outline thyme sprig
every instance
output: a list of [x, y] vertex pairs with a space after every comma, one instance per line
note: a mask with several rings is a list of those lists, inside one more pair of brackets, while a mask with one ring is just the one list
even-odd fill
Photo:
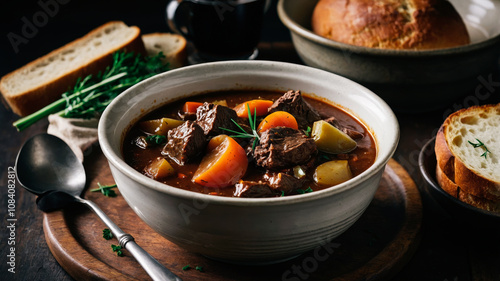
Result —
[[102, 191], [101, 192], [102, 194], [107, 197], [115, 197], [117, 196], [116, 193], [112, 188], [116, 188], [117, 186], [116, 184], [108, 185], [103, 185], [98, 182], [98, 184], [97, 182], [98, 188], [89, 190], [92, 192]]
[[20, 131], [30, 126], [45, 117], [51, 114], [56, 114], [63, 117], [72, 118], [92, 118], [100, 115], [113, 99], [126, 89], [145, 79], [169, 69], [167, 65], [163, 65], [161, 59], [165, 56], [160, 52], [155, 56], [149, 57], [145, 57], [140, 54], [128, 53], [122, 51], [118, 51], [113, 54], [113, 63], [103, 71], [94, 76], [90, 75], [78, 79], [73, 89], [63, 93], [61, 98], [32, 114], [22, 118], [12, 124]]
[[476, 138], [477, 143], [474, 143], [470, 141], [467, 142], [472, 145], [474, 148], [483, 147], [485, 151], [483, 152], [485, 153], [481, 154], [481, 157], [487, 158], [487, 154], [490, 153], [491, 153], [488, 149], [485, 144], [478, 139]]
[[232, 133], [235, 135], [230, 135], [230, 137], [245, 138], [254, 138], [252, 146], [252, 150], [254, 150], [257, 144], [260, 139], [258, 132], [256, 128], [256, 119], [257, 115], [255, 107], [254, 112], [253, 116], [252, 116], [250, 108], [248, 104], [247, 105], [247, 111], [249, 119], [249, 124], [251, 129], [251, 133], [249, 133], [238, 124], [235, 120], [231, 119], [231, 121], [242, 131], [237, 131], [221, 127], [219, 128], [221, 129]]

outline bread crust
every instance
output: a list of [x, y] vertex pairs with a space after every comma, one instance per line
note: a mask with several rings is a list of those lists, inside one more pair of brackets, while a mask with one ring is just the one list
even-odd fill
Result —
[[443, 172], [437, 164], [436, 169], [436, 179], [440, 187], [446, 192], [452, 196], [465, 203], [478, 208], [494, 212], [500, 212], [500, 201], [487, 199], [472, 194], [467, 192], [458, 185], [449, 179]]
[[13, 77], [24, 69], [28, 69], [58, 54], [74, 47], [79, 42], [83, 42], [94, 36], [94, 34], [121, 21], [112, 21], [96, 28], [84, 36], [69, 43], [11, 72], [0, 79], [0, 91], [8, 105], [15, 114], [22, 116], [28, 115], [36, 111], [60, 98], [62, 93], [72, 88], [79, 77], [84, 77], [90, 74], [95, 74], [103, 70], [113, 62], [112, 54], [119, 49], [144, 54], [145, 50], [144, 45], [140, 36], [140, 29], [134, 26], [130, 27], [136, 33], [130, 41], [126, 42], [118, 48], [112, 49], [93, 60], [86, 63], [75, 70], [66, 72], [62, 75], [34, 88], [28, 90], [22, 93], [10, 93], [8, 89], [4, 86], [4, 82]]
[[336, 41], [353, 45], [375, 48], [392, 49], [436, 49], [453, 47], [471, 43], [469, 35], [462, 19], [451, 4], [447, 1], [433, 0], [410, 0], [402, 1], [388, 0], [384, 1], [362, 0], [320, 0], [314, 9], [311, 21], [313, 32], [319, 35]]
[[455, 160], [455, 181], [458, 185], [462, 187], [462, 190], [473, 195], [490, 200], [500, 200], [500, 184], [487, 179], [466, 167], [464, 163], [457, 158]]
[[442, 125], [438, 131], [436, 135], [435, 144], [435, 150], [437, 162], [437, 166], [439, 167], [440, 171], [446, 175], [446, 177], [453, 181], [455, 180], [455, 157], [450, 150], [446, 141], [444, 133], [444, 126]]
[[438, 164], [436, 167], [436, 179], [441, 188], [447, 193], [452, 196], [458, 199], [459, 195], [458, 196], [459, 189], [458, 185], [457, 185], [445, 175]]
[[483, 209], [488, 211], [500, 213], [500, 202], [498, 201], [494, 201], [475, 196], [471, 194], [467, 193], [460, 189], [459, 190], [459, 200], [463, 202], [481, 209]]

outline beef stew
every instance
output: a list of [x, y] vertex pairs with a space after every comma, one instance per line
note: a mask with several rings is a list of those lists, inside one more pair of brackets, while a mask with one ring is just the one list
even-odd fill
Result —
[[[209, 93], [170, 103], [150, 113], [131, 126], [126, 135], [122, 149], [125, 161], [136, 170], [163, 183], [182, 189], [213, 195], [251, 198], [274, 197], [303, 194], [327, 188], [359, 175], [374, 163], [376, 156], [376, 144], [369, 130], [358, 120], [341, 109], [323, 101], [304, 95], [299, 91], [280, 92], [276, 91], [265, 91], [236, 90]], [[153, 123], [159, 126], [149, 126]]]

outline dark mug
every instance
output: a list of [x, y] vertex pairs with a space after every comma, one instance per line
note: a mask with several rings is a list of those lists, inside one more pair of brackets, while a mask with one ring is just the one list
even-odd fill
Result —
[[167, 18], [169, 26], [172, 30], [184, 36], [187, 40], [191, 41], [196, 49], [196, 53], [190, 57], [191, 63], [206, 61], [212, 61], [238, 59], [252, 59], [256, 57], [258, 53], [257, 46], [260, 40], [263, 18], [266, 9], [270, 0], [171, 0], [167, 6]]

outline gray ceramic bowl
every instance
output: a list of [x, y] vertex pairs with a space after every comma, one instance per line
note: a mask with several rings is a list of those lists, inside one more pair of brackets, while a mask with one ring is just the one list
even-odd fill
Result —
[[319, 36], [312, 32], [310, 23], [313, 10], [318, 0], [280, 0], [278, 4], [278, 13], [281, 20], [290, 31], [294, 45], [299, 55], [307, 65], [330, 71], [351, 79], [367, 87], [383, 98], [395, 111], [424, 111], [447, 106], [467, 94], [485, 94], [484, 83], [499, 71], [498, 67], [500, 52], [500, 1], [490, 0], [475, 1], [471, 0], [450, 0], [464, 20], [471, 37], [471, 44], [459, 47], [435, 50], [386, 50], [355, 46], [338, 42]]
[[[195, 65], [173, 70], [144, 81], [124, 92], [107, 107], [100, 120], [98, 131], [101, 148], [109, 163], [112, 174], [122, 195], [133, 210], [152, 228], [169, 240], [188, 250], [214, 258], [236, 263], [269, 263], [291, 258], [328, 242], [348, 229], [362, 214], [372, 200], [387, 162], [393, 155], [399, 140], [399, 129], [397, 120], [388, 105], [372, 92], [356, 83], [331, 73], [306, 66], [277, 62], [255, 61], [230, 61]], [[285, 90], [298, 89], [339, 105], [363, 122], [373, 133], [378, 149], [375, 163], [367, 170], [358, 176], [342, 184], [323, 190], [302, 195], [276, 198], [232, 198], [207, 195], [184, 190], [160, 183], [139, 173], [124, 162], [121, 149], [125, 133], [132, 123], [151, 110], [175, 100], [209, 91], [228, 89], [252, 89]]]
[[424, 190], [442, 206], [446, 209], [453, 219], [459, 224], [470, 229], [478, 230], [487, 229], [500, 229], [500, 213], [493, 212], [478, 208], [463, 202], [450, 195], [440, 187], [436, 179], [436, 168], [437, 162], [434, 148], [435, 146], [435, 138], [431, 138], [422, 148], [419, 154], [418, 162], [420, 171], [427, 183]]

